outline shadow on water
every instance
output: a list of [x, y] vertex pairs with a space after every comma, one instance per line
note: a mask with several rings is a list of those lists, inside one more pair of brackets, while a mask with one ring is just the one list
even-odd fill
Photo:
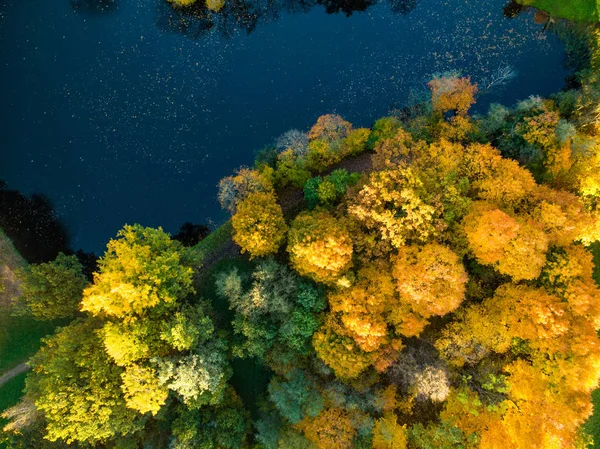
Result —
[[391, 6], [392, 12], [396, 14], [405, 15], [411, 12], [417, 5], [417, 0], [388, 0]]
[[[215, 14], [207, 9], [203, 0], [198, 0], [192, 5], [185, 7], [173, 8], [167, 0], [158, 0], [156, 25], [162, 30], [182, 34], [193, 39], [198, 39], [211, 30], [215, 29], [224, 37], [230, 37], [240, 30], [245, 31], [249, 34], [262, 24], [274, 22], [283, 14], [306, 13], [318, 6], [323, 6], [328, 14], [343, 14], [349, 17], [354, 13], [366, 11], [370, 7], [378, 3], [378, 0], [227, 0], [223, 9]], [[405, 15], [411, 12], [417, 5], [417, 0], [384, 0], [390, 3], [393, 14]]]
[[327, 13], [330, 14], [337, 14], [342, 12], [348, 17], [352, 15], [355, 12], [365, 11], [369, 7], [377, 3], [376, 0], [322, 0], [318, 2], [318, 3], [324, 6]]
[[186, 247], [191, 247], [197, 244], [209, 235], [211, 231], [207, 225], [201, 224], [194, 224], [190, 222], [184, 222], [180, 227], [178, 232], [172, 236], [172, 240], [177, 240], [182, 243]]
[[503, 14], [505, 18], [511, 19], [516, 17], [525, 10], [527, 9], [527, 7], [518, 3], [514, 0], [510, 0], [504, 7], [503, 10]]
[[102, 14], [113, 13], [118, 9], [118, 5], [116, 0], [70, 0], [71, 8], [75, 11], [79, 13], [86, 14]]
[[0, 227], [11, 240], [24, 259], [31, 263], [40, 263], [53, 260], [59, 252], [69, 252], [69, 236], [66, 228], [56, 215], [49, 199], [45, 195], [35, 194], [28, 197], [15, 190], [9, 190], [6, 183], [0, 180]]

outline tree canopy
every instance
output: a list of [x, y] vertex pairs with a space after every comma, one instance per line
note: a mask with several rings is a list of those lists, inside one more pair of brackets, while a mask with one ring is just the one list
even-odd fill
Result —
[[[196, 449], [372, 448], [377, 449], [486, 448], [585, 448], [589, 438], [580, 428], [593, 411], [590, 394], [600, 380], [600, 296], [591, 249], [600, 238], [599, 178], [600, 142], [594, 130], [577, 119], [564, 95], [550, 99], [530, 98], [509, 109], [494, 105], [486, 116], [469, 116], [479, 88], [469, 78], [452, 75], [431, 79], [429, 101], [397, 116], [379, 119], [371, 129], [356, 128], [336, 114], [323, 115], [308, 132], [290, 130], [258, 158], [254, 169], [244, 168], [220, 183], [220, 201], [232, 215], [233, 236], [227, 255], [240, 245], [238, 257], [199, 264], [195, 246], [185, 247], [161, 230], [128, 225], [109, 243], [92, 283], [84, 289], [81, 271], [68, 256], [36, 268], [28, 304], [71, 311], [80, 296], [82, 316], [48, 339], [34, 359], [23, 402], [6, 414], [12, 436], [38, 432], [52, 442], [85, 446]], [[248, 365], [269, 373], [261, 388]], [[359, 168], [354, 173], [338, 164], [349, 155]], [[242, 358], [245, 370], [231, 374]]]

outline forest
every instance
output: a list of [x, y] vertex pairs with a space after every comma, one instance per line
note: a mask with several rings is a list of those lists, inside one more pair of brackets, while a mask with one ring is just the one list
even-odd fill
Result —
[[[484, 90], [467, 75], [452, 73], [434, 75], [427, 84], [427, 99], [376, 120], [370, 128], [356, 127], [337, 114], [323, 114], [307, 132], [292, 128], [256, 154], [254, 167], [242, 167], [218, 183], [218, 201], [231, 218], [216, 230], [186, 222], [177, 235], [138, 224], [124, 225], [100, 257], [66, 250], [64, 232], [57, 223], [56, 259], [40, 263], [41, 253], [30, 247], [32, 264], [24, 263], [3, 237], [20, 231], [4, 221], [0, 242], [0, 300], [12, 300], [13, 314], [59, 325], [31, 360], [25, 390], [18, 404], [4, 411], [0, 441], [9, 449], [87, 448], [126, 449], [381, 449], [508, 448], [557, 449], [593, 447], [598, 428], [586, 424], [594, 412], [592, 394], [600, 379], [600, 271], [600, 152], [600, 31], [596, 25], [564, 24], [558, 18], [596, 18], [583, 0], [566, 13], [554, 12], [544, 0], [523, 1], [547, 10], [566, 43], [575, 73], [564, 90], [548, 98], [530, 97], [511, 107], [493, 103], [485, 115], [471, 112]], [[51, 220], [44, 198], [23, 196], [0, 186], [0, 195], [23, 210], [23, 220]], [[208, 0], [206, 7], [216, 12], [225, 6], [224, 0]], [[30, 213], [35, 202], [42, 212]]]

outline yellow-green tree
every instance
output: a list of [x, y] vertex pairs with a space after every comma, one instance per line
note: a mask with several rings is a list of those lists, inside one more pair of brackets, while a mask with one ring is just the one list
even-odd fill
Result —
[[356, 377], [369, 367], [373, 362], [373, 356], [361, 350], [356, 344], [351, 337], [345, 336], [342, 326], [337, 323], [334, 317], [330, 317], [325, 323], [313, 336], [313, 346], [318, 357], [334, 371], [337, 377], [344, 379], [351, 379]]
[[83, 290], [89, 282], [83, 273], [81, 265], [75, 256], [70, 256], [60, 253], [54, 261], [30, 266], [25, 269], [21, 285], [22, 298], [18, 298], [18, 306], [24, 308], [23, 313], [28, 313], [41, 320], [49, 320], [74, 316], [79, 306], [82, 296]]
[[145, 228], [139, 225], [126, 226], [117, 234], [117, 238], [108, 243], [106, 253], [99, 263], [99, 271], [94, 274], [94, 283], [83, 291], [82, 310], [98, 316], [109, 316], [123, 319], [143, 314], [145, 310], [159, 306], [167, 308], [175, 305], [178, 299], [192, 292], [192, 268], [182, 263], [184, 257], [181, 244], [173, 240], [160, 229]]
[[397, 417], [392, 413], [388, 413], [376, 420], [373, 429], [373, 440], [372, 449], [407, 449], [407, 438], [406, 425], [400, 425], [397, 421]]
[[248, 252], [251, 257], [258, 257], [276, 253], [285, 239], [287, 228], [282, 211], [273, 193], [253, 193], [240, 203], [236, 212], [232, 219], [232, 224], [234, 232], [233, 239], [241, 248], [243, 252]]
[[144, 423], [144, 418], [134, 410], [129, 408], [121, 388], [121, 376], [123, 369], [113, 364], [106, 353], [101, 350], [102, 343], [97, 332], [96, 323], [89, 321], [77, 321], [62, 329], [55, 335], [45, 340], [45, 344], [32, 360], [33, 373], [27, 379], [26, 394], [34, 400], [36, 408], [44, 414], [46, 422], [46, 438], [52, 441], [62, 441], [66, 443], [101, 444], [115, 437], [140, 430]]
[[349, 232], [343, 221], [339, 220], [325, 210], [317, 209], [313, 211], [305, 211], [298, 215], [292, 223], [289, 231], [287, 248], [292, 266], [301, 274], [310, 277], [319, 282], [332, 283], [339, 279], [351, 266], [353, 250], [352, 240]]

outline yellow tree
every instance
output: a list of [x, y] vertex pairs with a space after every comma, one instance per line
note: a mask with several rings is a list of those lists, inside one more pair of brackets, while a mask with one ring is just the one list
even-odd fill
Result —
[[381, 259], [363, 266], [357, 273], [355, 282], [348, 288], [340, 288], [331, 292], [328, 297], [331, 312], [339, 319], [341, 328], [338, 332], [353, 339], [355, 343], [361, 350], [371, 354], [374, 366], [379, 370], [383, 370], [397, 358], [398, 351], [402, 346], [400, 336], [413, 337], [419, 335], [428, 322], [426, 318], [415, 311], [407, 300], [403, 299], [397, 290], [397, 281], [393, 278], [390, 264]]
[[239, 203], [253, 193], [260, 192], [264, 193], [273, 191], [272, 183], [268, 176], [261, 172], [242, 167], [234, 175], [223, 178], [219, 183], [218, 187], [219, 189], [218, 198], [222, 208], [234, 214]]
[[374, 168], [379, 169], [388, 168], [400, 164], [405, 164], [405, 161], [412, 157], [413, 154], [420, 154], [424, 152], [423, 149], [428, 146], [423, 140], [415, 141], [412, 134], [402, 128], [398, 128], [392, 136], [388, 138], [383, 138], [378, 141], [374, 147], [375, 153], [372, 158]]
[[436, 77], [429, 82], [428, 85], [431, 91], [431, 100], [434, 111], [442, 113], [453, 111], [460, 115], [466, 115], [469, 109], [475, 102], [475, 96], [478, 90], [477, 85], [472, 83], [469, 77], [447, 76], [449, 77]]
[[413, 245], [399, 248], [398, 255], [392, 259], [392, 272], [397, 284], [397, 288], [401, 298], [411, 306], [414, 311], [427, 318], [433, 315], [442, 316], [456, 309], [464, 299], [465, 287], [468, 277], [466, 272], [458, 256], [449, 248], [439, 244], [428, 244], [421, 246]]
[[388, 334], [388, 324], [386, 320], [386, 315], [398, 301], [395, 297], [395, 286], [391, 276], [389, 266], [383, 263], [378, 263], [361, 268], [357, 275], [358, 281], [349, 288], [334, 291], [328, 296], [331, 312], [340, 313], [342, 324], [361, 349], [367, 352], [375, 351], [383, 345], [390, 343], [390, 338]]
[[288, 237], [288, 250], [292, 266], [301, 274], [323, 283], [333, 283], [337, 280], [351, 267], [353, 250], [352, 239], [344, 223], [323, 209], [317, 209], [313, 211], [304, 211], [295, 218], [291, 225]]
[[329, 316], [325, 323], [313, 336], [313, 346], [318, 357], [334, 371], [337, 377], [344, 379], [351, 379], [356, 377], [369, 367], [373, 362], [373, 356], [363, 351], [359, 348], [351, 337], [346, 336], [343, 327], [337, 322], [335, 317]]
[[542, 285], [550, 292], [566, 300], [572, 313], [586, 318], [592, 322], [596, 328], [600, 328], [600, 291], [593, 278], [594, 263], [592, 254], [582, 246], [571, 245], [564, 248], [554, 249], [548, 258], [548, 262], [544, 268], [541, 277]]
[[465, 363], [475, 364], [492, 351], [496, 353], [507, 353], [518, 341], [527, 341], [529, 346], [545, 353], [566, 350], [564, 338], [569, 328], [570, 324], [565, 303], [558, 297], [540, 289], [523, 285], [505, 284], [496, 289], [493, 297], [486, 300], [481, 304], [474, 304], [458, 313], [458, 319], [449, 325], [442, 333], [436, 344], [437, 349], [453, 364], [461, 366]]
[[495, 432], [482, 427], [481, 448], [491, 448], [509, 447], [543, 449], [551, 447], [564, 449], [576, 447], [579, 427], [592, 412], [592, 405], [588, 395], [567, 390], [558, 385], [540, 369], [533, 366], [527, 361], [520, 359], [508, 365], [505, 369], [509, 374], [508, 382], [509, 386], [508, 398], [502, 420], [497, 423]]
[[348, 411], [340, 408], [328, 408], [321, 412], [317, 417], [310, 419], [306, 419], [297, 426], [302, 429], [306, 437], [319, 449], [329, 449], [333, 448], [342, 449], [350, 449], [352, 446], [352, 441], [357, 434], [350, 415]]
[[512, 160], [502, 158], [499, 151], [488, 144], [471, 144], [466, 148], [465, 161], [465, 167], [467, 175], [471, 181], [471, 186], [475, 193], [480, 199], [503, 205], [514, 206], [529, 195], [536, 186], [535, 180], [530, 172]]
[[386, 413], [384, 416], [376, 420], [373, 429], [373, 438], [372, 449], [406, 449], [407, 445], [407, 436], [406, 425], [402, 425], [398, 424], [397, 419], [394, 413]]
[[172, 307], [178, 299], [192, 292], [192, 268], [183, 264], [183, 251], [180, 243], [171, 239], [162, 229], [145, 228], [139, 225], [126, 226], [118, 233], [117, 238], [108, 243], [106, 253], [99, 263], [100, 270], [94, 274], [94, 283], [83, 291], [82, 309], [96, 315], [105, 315], [120, 318], [130, 317], [141, 314], [147, 309], [159, 306]]
[[515, 218], [488, 203], [474, 203], [471, 212], [463, 220], [464, 229], [470, 249], [480, 263], [494, 266], [500, 273], [509, 275], [516, 280], [530, 280], [538, 277], [546, 261], [545, 255], [548, 248], [548, 237], [534, 222]]
[[267, 193], [257, 192], [250, 195], [239, 204], [236, 213], [232, 216], [233, 239], [241, 248], [243, 252], [248, 252], [251, 257], [258, 257], [276, 253], [285, 239], [287, 229], [282, 210], [276, 200], [274, 193]]
[[370, 230], [377, 231], [383, 240], [388, 240], [396, 249], [410, 241], [425, 242], [435, 237], [445, 225], [441, 217], [443, 211], [428, 203], [429, 194], [426, 190], [422, 181], [414, 171], [409, 169], [391, 169], [372, 173], [368, 181], [351, 201], [347, 212]]
[[583, 229], [594, 226], [594, 217], [584, 209], [584, 205], [578, 197], [568, 192], [552, 189], [546, 186], [538, 186], [533, 193], [532, 198], [535, 204], [531, 213], [532, 218], [541, 225], [544, 231], [548, 236], [550, 244], [562, 246], [567, 246], [579, 239]]
[[136, 410], [142, 414], [150, 412], [152, 415], [156, 415], [166, 401], [168, 396], [168, 388], [160, 382], [154, 369], [134, 364], [127, 367], [121, 375], [122, 383], [122, 388], [127, 407]]

